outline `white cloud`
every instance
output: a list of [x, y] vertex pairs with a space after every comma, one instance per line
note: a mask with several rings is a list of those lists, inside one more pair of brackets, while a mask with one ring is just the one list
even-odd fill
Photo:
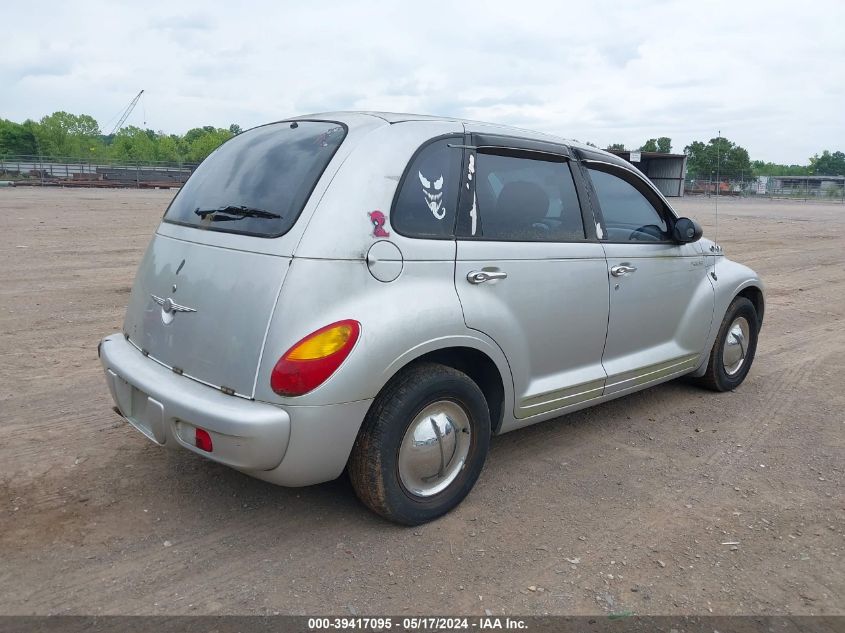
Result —
[[810, 11], [796, 11], [794, 3], [762, 2], [693, 3], [669, 1], [567, 3], [539, 2], [318, 3], [268, 2], [209, 3], [190, 0], [182, 2], [41, 2], [37, 9], [18, 3], [5, 7], [0, 32], [0, 116], [14, 119], [37, 118], [58, 109], [92, 114], [104, 129], [142, 87], [146, 97], [129, 122], [177, 133], [198, 125], [249, 126], [295, 114], [336, 109], [398, 110], [459, 116], [518, 125], [605, 145], [617, 141], [635, 147], [651, 136], [670, 135], [678, 151], [691, 140], [708, 140], [721, 128], [722, 134], [748, 148], [754, 158], [801, 163], [816, 151], [845, 148], [845, 36], [845, 4], [835, 0], [814, 2]]

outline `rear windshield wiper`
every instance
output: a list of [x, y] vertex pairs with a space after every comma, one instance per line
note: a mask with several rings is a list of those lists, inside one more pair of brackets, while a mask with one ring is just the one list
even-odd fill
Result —
[[228, 205], [222, 207], [211, 209], [203, 209], [197, 208], [194, 213], [202, 219], [206, 219], [209, 215], [212, 221], [231, 221], [240, 220], [247, 217], [254, 218], [277, 219], [281, 218], [281, 215], [260, 209], [248, 207], [243, 205]]

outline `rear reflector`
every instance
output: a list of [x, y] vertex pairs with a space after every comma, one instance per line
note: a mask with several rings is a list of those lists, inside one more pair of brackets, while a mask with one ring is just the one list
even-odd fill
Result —
[[199, 428], [195, 428], [195, 446], [201, 450], [208, 452], [213, 452], [213, 447], [212, 440], [210, 434], [206, 430]]

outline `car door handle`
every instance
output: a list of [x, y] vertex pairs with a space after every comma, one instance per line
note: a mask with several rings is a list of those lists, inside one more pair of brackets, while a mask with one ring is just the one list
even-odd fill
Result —
[[479, 284], [493, 280], [502, 280], [507, 278], [507, 273], [500, 270], [481, 270], [479, 271], [472, 271], [467, 274], [467, 281], [472, 284]]
[[622, 264], [611, 267], [610, 272], [612, 276], [617, 277], [628, 275], [633, 273], [637, 271], [636, 267], [629, 264]]

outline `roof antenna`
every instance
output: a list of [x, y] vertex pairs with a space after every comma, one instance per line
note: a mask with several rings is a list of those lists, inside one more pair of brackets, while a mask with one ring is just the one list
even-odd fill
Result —
[[720, 157], [721, 133], [718, 129], [716, 142], [717, 150], [716, 190], [715, 197], [715, 211], [714, 234], [714, 244], [710, 246], [714, 254], [713, 271], [710, 273], [714, 280], [718, 279], [716, 272], [716, 264], [720, 247], [718, 244], [718, 204], [721, 185], [720, 174]]

